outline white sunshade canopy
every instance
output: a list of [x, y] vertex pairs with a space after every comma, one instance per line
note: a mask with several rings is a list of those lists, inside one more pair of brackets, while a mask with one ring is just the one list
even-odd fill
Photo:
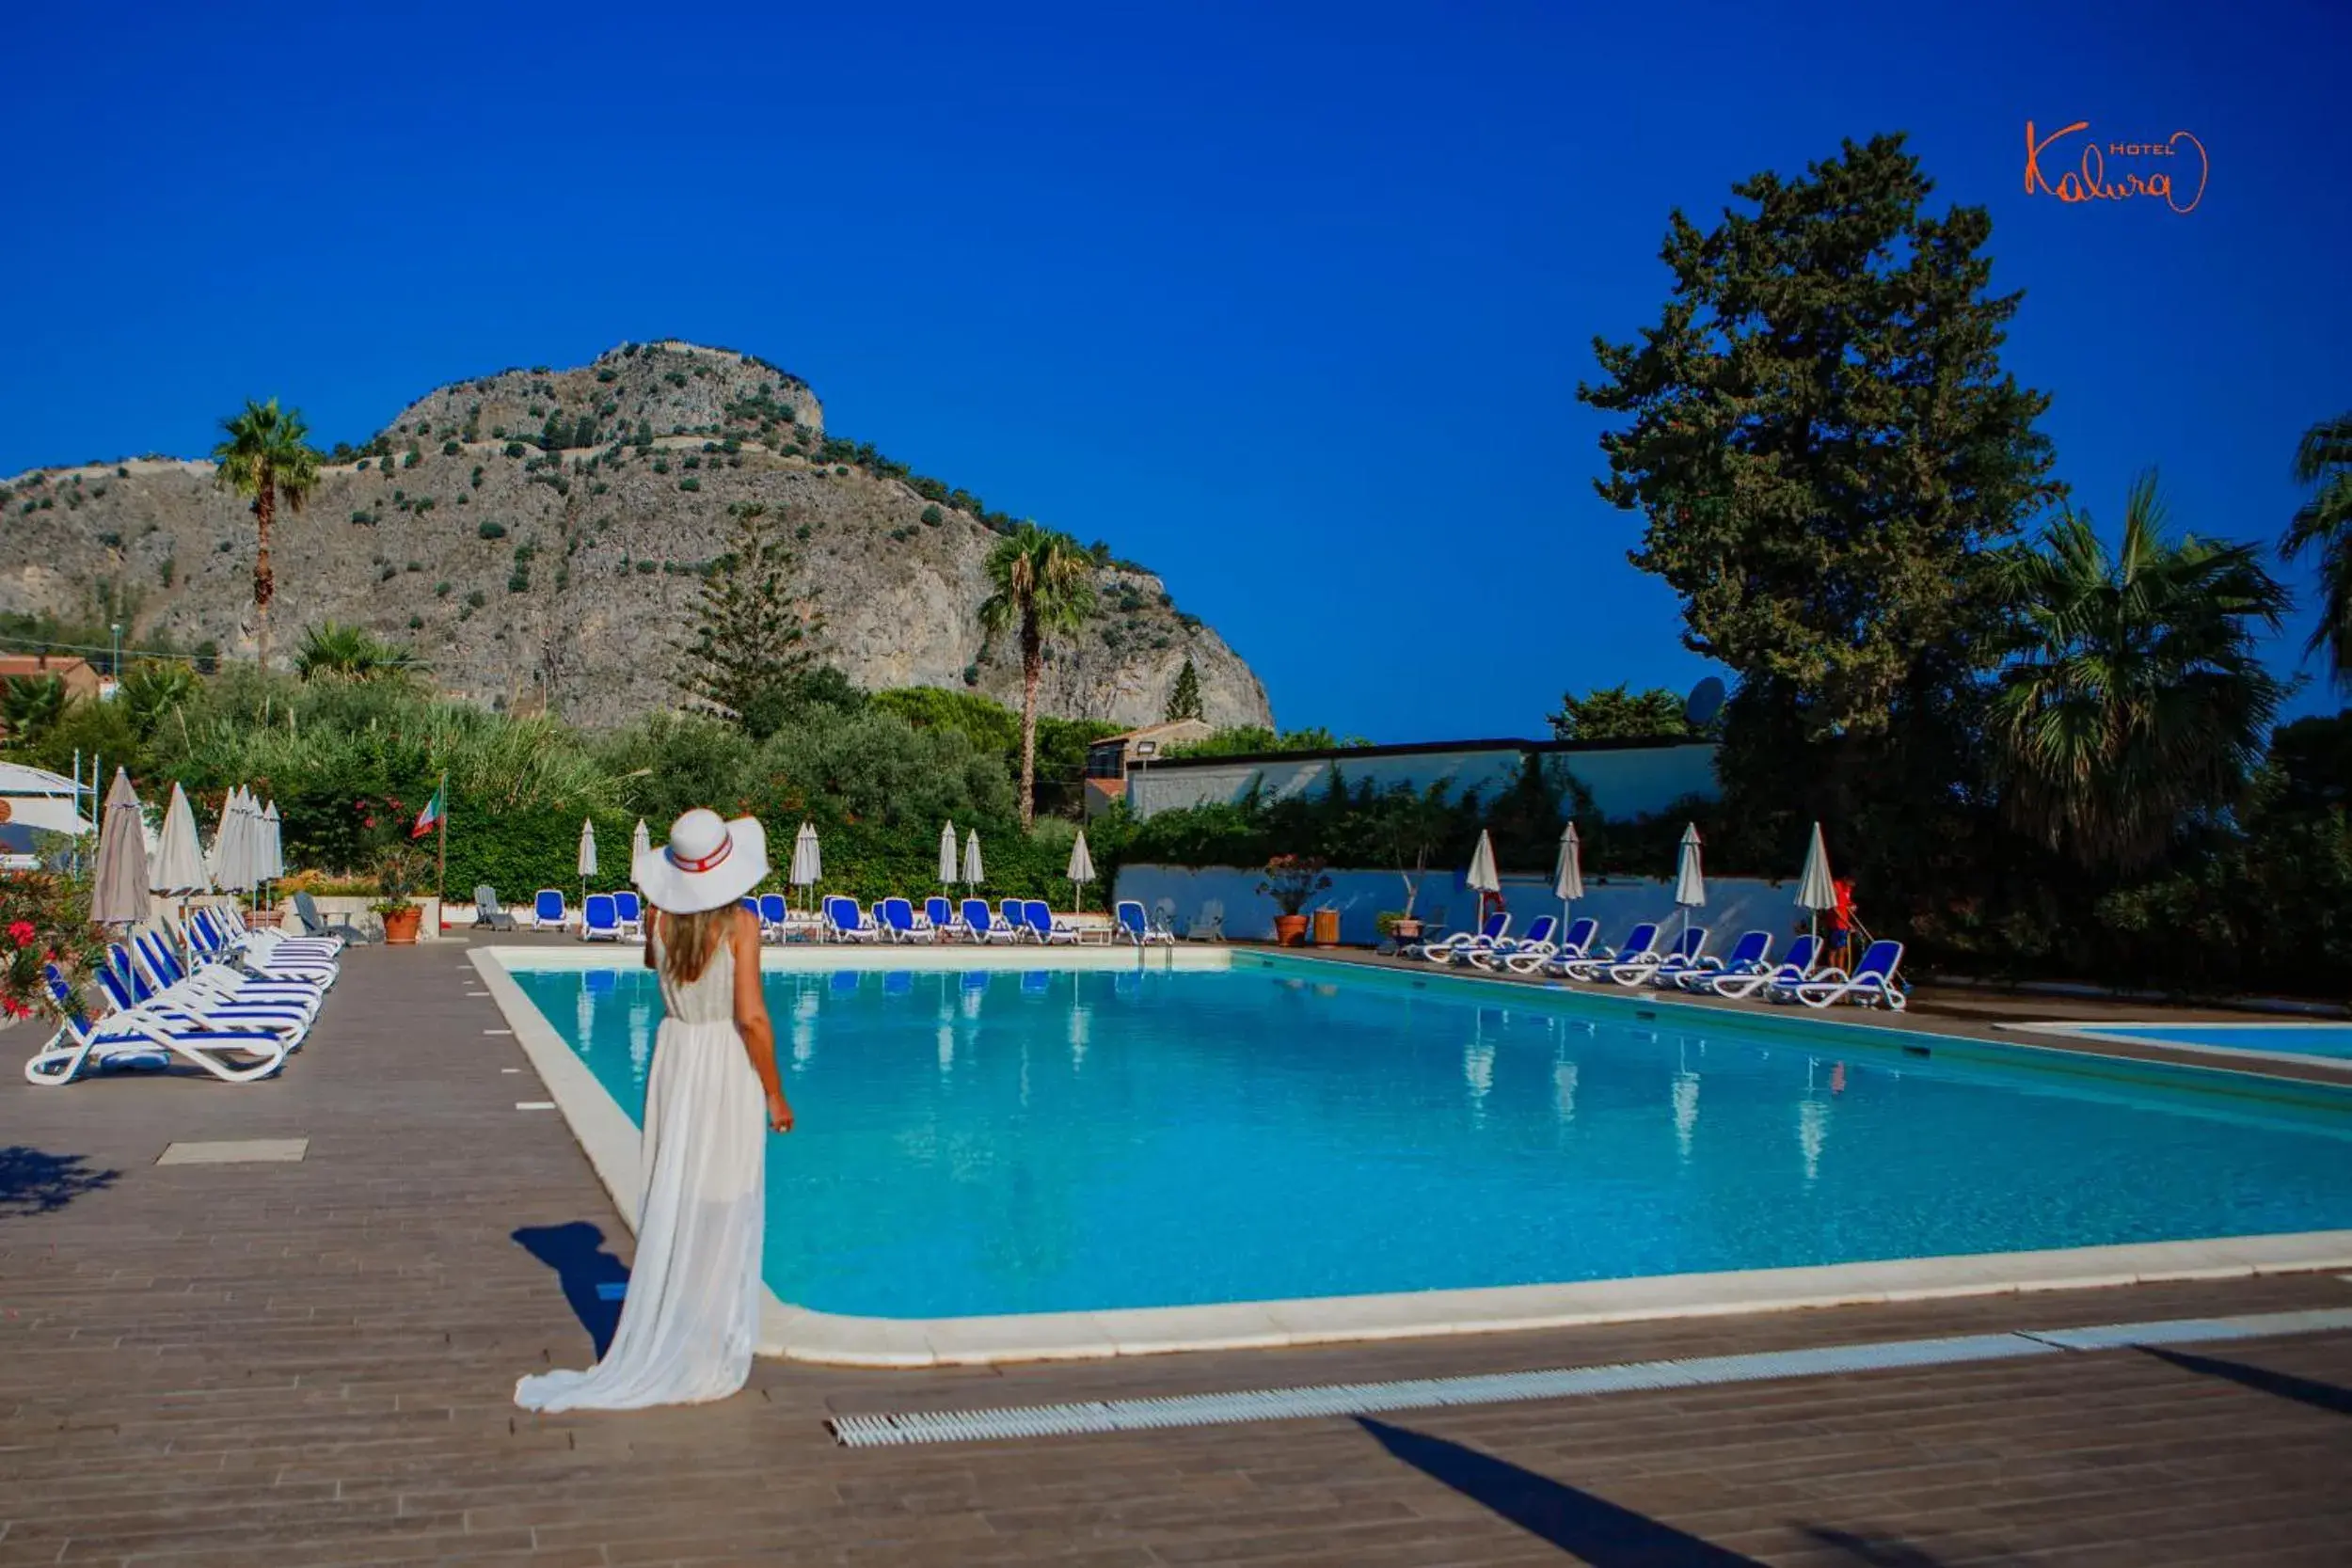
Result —
[[1489, 832], [1482, 828], [1465, 879], [1467, 888], [1482, 893], [1500, 893], [1501, 885]]
[[812, 823], [804, 821], [799, 829], [794, 841], [788, 881], [794, 886], [811, 886], [822, 879], [821, 853], [818, 835]]
[[1702, 863], [1701, 841], [1695, 824], [1688, 824], [1679, 844], [1675, 897], [1675, 903], [1687, 909], [1706, 906], [1707, 898]]
[[96, 825], [78, 812], [76, 802], [77, 786], [72, 779], [22, 764], [0, 763], [0, 806], [7, 808], [1, 821], [78, 836], [92, 832]]
[[183, 786], [175, 781], [165, 816], [164, 826], [150, 868], [150, 890], [153, 893], [177, 895], [209, 893], [213, 886], [199, 848], [194, 816]]
[[1836, 896], [1820, 822], [1814, 823], [1796, 901], [1799, 907], [1818, 912], [1835, 909]]
[[1554, 895], [1568, 903], [1585, 896], [1581, 868], [1581, 844], [1574, 822], [1570, 821], [1565, 828], [1559, 846], [1553, 888]]
[[984, 868], [979, 839], [976, 828], [968, 833], [962, 862], [962, 881], [976, 887], [984, 880]]

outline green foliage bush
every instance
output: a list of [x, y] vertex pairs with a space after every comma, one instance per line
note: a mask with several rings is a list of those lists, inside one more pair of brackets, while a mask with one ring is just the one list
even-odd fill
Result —
[[495, 520], [485, 519], [478, 524], [477, 532], [479, 538], [486, 541], [499, 539], [506, 535], [507, 530], [503, 524]]

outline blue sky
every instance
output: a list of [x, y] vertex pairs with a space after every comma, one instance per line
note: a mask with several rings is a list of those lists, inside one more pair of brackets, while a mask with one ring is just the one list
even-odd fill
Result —
[[[1596, 333], [1629, 337], [1665, 297], [1657, 251], [1670, 208], [1712, 214], [1738, 178], [1834, 153], [1840, 136], [1904, 129], [1947, 200], [1991, 207], [1997, 286], [2028, 292], [2007, 362], [2058, 400], [2046, 424], [2079, 502], [2111, 524], [2133, 472], [2159, 465], [2177, 526], [2269, 542], [2296, 504], [2286, 467], [2302, 427], [2352, 407], [2351, 130], [2340, 108], [2352, 14], [2333, 0], [2210, 7], [1795, 8], [1708, 1], [1666, 7], [1185, 7], [1124, 16], [1108, 8], [490, 8], [39, 7], [17, 18], [0, 125], [17, 152], [0, 271], [0, 471], [147, 451], [196, 453], [240, 399], [276, 394], [304, 407], [323, 442], [361, 439], [430, 386], [514, 365], [580, 363], [620, 341], [675, 335], [762, 354], [809, 379], [837, 433], [1154, 567], [1264, 675], [1280, 721], [1391, 739], [1537, 733], [1563, 689], [1693, 682], [1672, 594], [1624, 562], [1639, 525], [1593, 496], [1600, 421], [1573, 399]], [[2185, 216], [2149, 201], [2066, 206], [2021, 190], [2025, 120], [2135, 141], [2191, 130], [2213, 161], [2207, 195]], [[2292, 668], [2310, 622], [2301, 616], [2275, 651]]]

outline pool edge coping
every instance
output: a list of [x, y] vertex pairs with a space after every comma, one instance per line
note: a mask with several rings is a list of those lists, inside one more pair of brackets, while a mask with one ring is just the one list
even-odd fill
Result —
[[[2258, 1038], [2265, 1032], [2296, 1030], [2329, 1026], [2352, 1028], [2339, 1020], [2322, 1018], [2238, 1022], [2234, 1021], [2174, 1025], [2160, 1020], [2129, 1020], [2090, 1023], [2062, 1021], [1998, 1022], [1992, 1026], [2007, 1032], [2030, 1033], [2059, 1040], [2070, 1038], [2160, 1049], [2246, 1061], [2352, 1068], [2352, 1059], [2281, 1050], [2265, 1050], [2248, 1046], [2230, 1046], [2113, 1033], [2122, 1029], [2187, 1027], [2245, 1032], [2249, 1037]], [[2251, 1071], [2224, 1061], [2206, 1064], [2217, 1070]]]
[[[827, 1313], [784, 1302], [763, 1279], [757, 1354], [830, 1365], [888, 1369], [1083, 1359], [1593, 1326], [1636, 1322], [2352, 1268], [2352, 1229], [1583, 1281], [1193, 1306], [931, 1319], [894, 1319]], [[466, 952], [629, 1230], [635, 1232], [640, 1131], [516, 984], [495, 945]]]

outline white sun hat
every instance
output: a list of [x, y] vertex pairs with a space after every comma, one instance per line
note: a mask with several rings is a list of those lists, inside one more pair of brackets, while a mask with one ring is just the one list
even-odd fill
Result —
[[756, 818], [745, 816], [727, 821], [709, 809], [696, 808], [682, 815], [672, 826], [666, 846], [635, 856], [631, 879], [655, 908], [678, 915], [720, 909], [738, 900], [769, 875], [765, 831]]

